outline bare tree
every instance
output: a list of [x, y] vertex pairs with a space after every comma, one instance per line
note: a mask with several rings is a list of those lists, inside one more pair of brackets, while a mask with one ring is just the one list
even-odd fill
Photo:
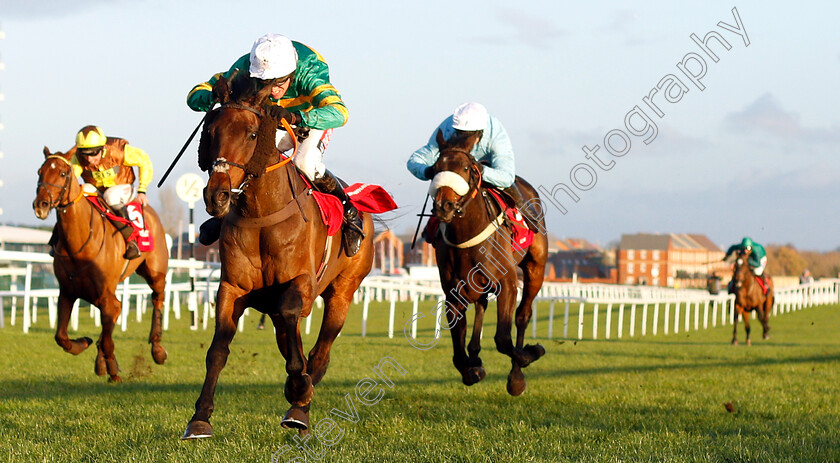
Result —
[[177, 239], [179, 221], [186, 220], [184, 203], [178, 197], [173, 186], [166, 186], [159, 189], [158, 196], [160, 204], [156, 209], [159, 215], [165, 230], [173, 238]]

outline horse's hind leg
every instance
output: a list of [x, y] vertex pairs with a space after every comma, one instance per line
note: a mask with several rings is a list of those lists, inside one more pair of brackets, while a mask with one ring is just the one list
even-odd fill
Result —
[[86, 337], [78, 338], [74, 340], [69, 339], [67, 330], [69, 322], [76, 299], [68, 295], [64, 292], [60, 292], [58, 299], [58, 317], [55, 338], [56, 343], [67, 352], [74, 355], [78, 355], [93, 343], [93, 339]]
[[352, 296], [362, 279], [339, 277], [323, 292], [322, 296], [324, 300], [324, 317], [320, 329], [318, 339], [308, 354], [307, 372], [311, 378], [313, 386], [318, 384], [325, 375], [330, 362], [331, 347], [344, 325], [349, 308], [352, 301]]
[[151, 353], [154, 360], [157, 364], [163, 364], [166, 360], [168, 356], [167, 352], [161, 344], [162, 332], [162, 312], [165, 294], [165, 272], [152, 272], [146, 262], [138, 268], [137, 273], [143, 277], [152, 290], [152, 299], [153, 311], [150, 332], [148, 341], [151, 345]]
[[523, 294], [515, 315], [515, 321], [517, 329], [516, 347], [522, 349], [527, 353], [528, 361], [520, 366], [525, 367], [545, 354], [545, 349], [540, 344], [530, 345], [524, 345], [524, 338], [527, 328], [532, 316], [532, 305], [542, 285], [544, 277], [544, 263], [541, 265], [533, 259], [533, 256], [529, 255], [523, 261], [521, 265], [523, 272]]
[[762, 316], [760, 320], [762, 324], [763, 330], [763, 339], [769, 339], [769, 330], [770, 332], [769, 319], [770, 315], [774, 301], [774, 296], [771, 292], [765, 300], [763, 318]]
[[217, 293], [215, 332], [206, 356], [206, 374], [201, 393], [195, 405], [195, 411], [181, 439], [191, 439], [212, 437], [213, 433], [209, 420], [214, 410], [214, 397], [216, 385], [221, 371], [224, 367], [230, 352], [229, 346], [236, 332], [237, 324], [245, 308], [246, 301], [240, 290], [234, 289], [228, 282], [222, 282]]

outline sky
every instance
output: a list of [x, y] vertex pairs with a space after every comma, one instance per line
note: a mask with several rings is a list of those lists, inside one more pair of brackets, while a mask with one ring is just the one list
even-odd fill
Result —
[[[43, 147], [66, 151], [80, 128], [93, 123], [147, 151], [155, 165], [155, 185], [202, 116], [185, 106], [187, 91], [247, 53], [256, 38], [268, 32], [282, 33], [319, 51], [330, 65], [331, 79], [350, 110], [349, 123], [335, 132], [325, 158], [328, 168], [350, 182], [378, 183], [392, 193], [401, 209], [388, 216], [390, 227], [400, 234], [413, 232], [428, 186], [407, 172], [404, 161], [461, 102], [478, 101], [503, 122], [515, 149], [517, 173], [542, 191], [549, 232], [558, 237], [579, 237], [604, 246], [629, 233], [702, 233], [723, 247], [749, 236], [765, 245], [791, 243], [800, 249], [827, 250], [840, 247], [840, 155], [840, 98], [836, 89], [840, 67], [839, 2], [683, 2], [431, 1], [299, 2], [116, 0], [36, 1], [0, 0], [0, 60], [5, 64], [0, 73], [0, 148], [4, 155], [0, 162], [0, 223], [40, 226], [31, 209]], [[195, 141], [163, 187], [173, 188], [179, 175], [197, 170]], [[153, 205], [160, 205], [161, 194], [155, 186], [148, 192]], [[691, 39], [708, 40], [706, 52]], [[208, 218], [198, 203], [196, 220]]]

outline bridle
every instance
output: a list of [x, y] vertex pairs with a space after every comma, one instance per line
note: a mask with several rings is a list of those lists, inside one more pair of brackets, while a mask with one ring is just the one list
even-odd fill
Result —
[[[224, 158], [218, 158], [212, 163], [211, 171], [223, 173], [228, 177], [228, 183], [230, 183], [230, 176], [228, 172], [230, 166], [238, 168], [244, 172], [245, 176], [239, 186], [230, 190], [236, 199], [241, 194], [254, 178], [259, 177], [260, 174], [251, 173], [245, 165], [229, 161]], [[266, 173], [281, 167], [291, 161], [297, 152], [298, 148], [298, 142], [293, 130], [286, 120], [282, 119], [281, 124], [284, 128], [291, 135], [294, 145], [293, 155], [265, 168]], [[249, 111], [256, 115], [261, 121], [265, 115], [265, 112], [256, 108], [238, 103], [230, 102], [222, 105], [214, 111], [219, 111], [226, 108]]]
[[[468, 183], [469, 189], [465, 194], [460, 196], [458, 200], [453, 202], [455, 215], [463, 218], [464, 210], [469, 203], [478, 195], [480, 188], [482, 175], [477, 162], [472, 161], [470, 168], [471, 170], [470, 179]], [[455, 148], [448, 148], [440, 152], [441, 157], [446, 152], [452, 152], [464, 154], [466, 155], [468, 159], [472, 160], [472, 154], [466, 150]], [[475, 182], [473, 182], [473, 178], [475, 178]]]
[[[66, 176], [66, 180], [64, 185], [60, 185], [44, 181], [40, 179], [37, 185], [37, 190], [44, 188], [50, 200], [49, 204], [49, 208], [57, 211], [63, 213], [71, 206], [79, 201], [83, 196], [82, 190], [77, 197], [73, 199], [68, 199], [66, 203], [62, 204], [61, 202], [68, 194], [73, 179], [72, 170], [72, 164], [68, 160], [61, 156], [57, 155], [50, 155], [45, 159], [56, 159], [61, 161], [69, 167], [70, 171]], [[60, 190], [56, 198], [54, 198], [50, 190], [46, 186], [57, 188]]]

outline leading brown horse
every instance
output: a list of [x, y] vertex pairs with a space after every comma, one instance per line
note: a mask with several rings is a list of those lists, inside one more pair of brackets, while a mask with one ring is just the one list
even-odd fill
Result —
[[[221, 78], [214, 89], [214, 95], [223, 95], [222, 106], [207, 116], [199, 147], [199, 167], [211, 171], [204, 197], [207, 212], [214, 217], [224, 217], [220, 240], [221, 279], [217, 295], [215, 333], [206, 358], [206, 377], [192, 417], [182, 438], [187, 439], [213, 436], [209, 420], [214, 409], [213, 397], [219, 375], [227, 360], [238, 321], [247, 306], [269, 315], [275, 327], [277, 345], [286, 361], [285, 397], [291, 405], [282, 421], [284, 427], [298, 428], [302, 434], [309, 428], [309, 410], [315, 386], [326, 374], [332, 344], [342, 328], [354, 293], [373, 265], [373, 223], [370, 214], [364, 214], [365, 237], [356, 256], [348, 257], [341, 251], [340, 236], [329, 237], [314, 199], [291, 163], [284, 163], [274, 144], [278, 121], [270, 117], [263, 108], [269, 95], [270, 87], [260, 89], [253, 79], [240, 75], [229, 84]], [[304, 353], [299, 326], [301, 319], [310, 315], [313, 301], [319, 294], [325, 299], [324, 316], [318, 338], [307, 359]]]
[[738, 251], [733, 274], [735, 301], [736, 310], [733, 315], [733, 334], [732, 345], [738, 344], [737, 337], [737, 325], [739, 314], [743, 320], [746, 334], [746, 344], [751, 346], [750, 333], [750, 313], [755, 310], [763, 327], [763, 339], [769, 339], [769, 318], [774, 300], [774, 286], [769, 274], [767, 278], [769, 288], [765, 294], [756, 279], [748, 262], [750, 251]]
[[168, 265], [168, 251], [165, 244], [163, 228], [155, 211], [149, 206], [144, 207], [144, 219], [155, 241], [154, 249], [133, 260], [124, 260], [125, 240], [113, 225], [87, 200], [83, 199], [82, 188], [74, 176], [70, 161], [73, 151], [51, 153], [45, 146], [44, 151], [46, 158], [38, 172], [39, 178], [33, 207], [36, 217], [45, 220], [53, 208], [57, 214], [55, 254], [53, 268], [59, 283], [58, 318], [55, 340], [66, 352], [77, 355], [86, 349], [94, 341], [86, 337], [70, 340], [67, 333], [67, 327], [76, 299], [84, 299], [100, 309], [102, 331], [97, 344], [95, 371], [97, 375], [109, 374], [109, 381], [120, 382], [118, 363], [114, 354], [113, 329], [121, 311], [121, 304], [116, 295], [117, 284], [135, 272], [144, 278], [152, 290], [153, 315], [149, 340], [154, 361], [162, 365], [168, 356], [161, 344], [161, 314], [165, 292], [165, 281]]
[[[447, 313], [454, 349], [453, 363], [467, 386], [483, 379], [486, 374], [479, 356], [482, 323], [490, 292], [497, 296], [498, 323], [494, 341], [498, 351], [512, 358], [512, 368], [508, 376], [507, 391], [516, 397], [524, 392], [526, 384], [522, 369], [546, 353], [541, 345], [524, 345], [524, 335], [532, 313], [532, 303], [542, 285], [547, 257], [547, 240], [542, 209], [536, 210], [540, 205], [538, 194], [531, 185], [517, 176], [515, 180], [527, 203], [530, 222], [537, 228], [533, 243], [522, 251], [513, 250], [509, 228], [501, 225], [503, 214], [489, 198], [487, 191], [481, 184], [481, 167], [470, 153], [479, 138], [479, 132], [463, 132], [446, 141], [439, 130], [437, 137], [440, 154], [434, 166], [436, 174], [430, 192], [434, 197], [434, 213], [442, 224], [433, 241], [443, 290], [446, 295]], [[523, 272], [523, 294], [515, 313], [517, 333], [515, 346], [511, 338], [512, 321], [517, 291], [517, 266]], [[476, 307], [472, 338], [467, 348], [469, 355], [464, 352], [467, 324], [465, 314], [471, 302]]]

